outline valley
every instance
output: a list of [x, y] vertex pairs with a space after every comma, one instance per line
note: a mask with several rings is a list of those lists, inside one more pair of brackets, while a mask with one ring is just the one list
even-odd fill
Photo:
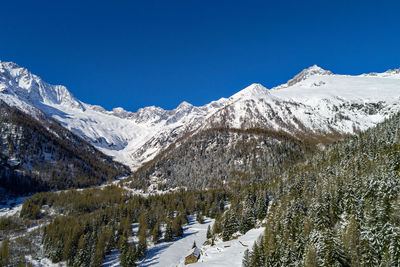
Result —
[[84, 103], [74, 97], [64, 86], [48, 84], [39, 77], [12, 62], [0, 62], [0, 128], [2, 144], [0, 158], [0, 184], [2, 207], [0, 211], [1, 266], [182, 266], [191, 252], [194, 240], [200, 253], [192, 266], [366, 266], [370, 263], [393, 265], [400, 260], [398, 207], [399, 197], [399, 166], [400, 70], [351, 76], [335, 74], [316, 66], [305, 69], [286, 83], [269, 90], [260, 84], [252, 84], [235, 94], [198, 107], [184, 102], [171, 111], [152, 106], [132, 112], [118, 108], [108, 111], [101, 107]]

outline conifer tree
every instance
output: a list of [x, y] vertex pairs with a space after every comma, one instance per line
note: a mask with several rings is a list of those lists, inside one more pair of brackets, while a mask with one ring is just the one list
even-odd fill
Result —
[[0, 249], [0, 265], [3, 266], [8, 266], [10, 259], [9, 241], [9, 239], [7, 238], [2, 241]]
[[151, 234], [153, 243], [157, 243], [159, 240], [161, 236], [160, 224], [157, 222], [154, 226], [152, 230], [151, 229]]
[[207, 240], [208, 239], [212, 237], [211, 228], [209, 224], [208, 226], [206, 236]]
[[139, 232], [139, 239], [137, 249], [137, 254], [139, 259], [143, 257], [144, 257], [145, 254], [147, 250], [147, 241], [146, 232], [147, 231], [143, 230]]
[[344, 233], [343, 240], [344, 251], [346, 255], [350, 261], [353, 266], [359, 266], [360, 264], [360, 253], [359, 249], [360, 243], [360, 239], [359, 235], [360, 235], [356, 220], [352, 217], [351, 217], [347, 226]]
[[[129, 247], [129, 249], [126, 257], [125, 260], [126, 267], [135, 267], [136, 265], [136, 263], [135, 263], [138, 258], [136, 247], [136, 246], [133, 242]], [[125, 266], [120, 265], [123, 267]]]
[[259, 250], [259, 248], [257, 242], [254, 242], [253, 249], [252, 247], [251, 260], [251, 266], [262, 266], [261, 258], [261, 254], [265, 253], [264, 252]]
[[261, 220], [264, 219], [267, 213], [268, 208], [268, 204], [266, 194], [267, 193], [263, 190], [259, 190], [257, 196], [255, 204], [255, 210], [257, 218]]
[[239, 226], [237, 218], [239, 217], [237, 215], [236, 217], [236, 212], [232, 210], [230, 210], [230, 212], [226, 214], [226, 216], [224, 222], [222, 236], [223, 240], [226, 241], [230, 239], [234, 233], [238, 231], [239, 230]]
[[126, 217], [123, 219], [122, 224], [122, 231], [124, 236], [128, 237], [132, 236], [132, 219], [129, 213], [128, 213]]
[[400, 229], [399, 227], [395, 227], [393, 230], [393, 232], [390, 238], [390, 243], [388, 252], [391, 258], [390, 266], [396, 266], [400, 265]]
[[79, 266], [89, 266], [90, 262], [90, 253], [88, 249], [89, 245], [89, 235], [87, 234], [85, 235], [81, 235], [81, 236], [78, 243], [78, 252], [74, 260], [74, 265]]
[[120, 254], [120, 263], [122, 267], [126, 267], [128, 266], [129, 250], [129, 246], [128, 241], [126, 237], [123, 237], [121, 245]]
[[198, 223], [203, 224], [204, 222], [204, 217], [201, 212], [198, 212], [196, 219], [197, 219]]
[[247, 248], [244, 252], [244, 254], [242, 262], [242, 267], [250, 267], [251, 262], [250, 258], [249, 251]]
[[176, 217], [172, 222], [172, 226], [171, 224], [173, 235], [177, 237], [181, 237], [183, 234], [182, 222], [181, 221], [179, 217]]
[[318, 260], [316, 251], [315, 247], [311, 244], [309, 245], [308, 245], [304, 258], [304, 266], [307, 267], [318, 267]]
[[240, 228], [240, 232], [244, 234], [245, 233], [251, 229], [254, 228], [256, 220], [256, 217], [253, 209], [249, 207], [244, 212], [243, 218], [241, 221]]
[[67, 237], [64, 248], [63, 259], [67, 260], [67, 262], [71, 265], [73, 265], [74, 258], [76, 254], [78, 248], [78, 244], [80, 236], [80, 230], [78, 225], [76, 225], [73, 230], [73, 234], [71, 236]]
[[166, 229], [164, 237], [164, 240], [167, 242], [169, 242], [173, 240], [173, 234], [172, 229], [170, 223], [171, 222], [167, 222]]

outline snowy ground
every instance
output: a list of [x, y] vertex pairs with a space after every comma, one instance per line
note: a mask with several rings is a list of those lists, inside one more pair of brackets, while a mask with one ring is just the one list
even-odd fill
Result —
[[174, 266], [183, 266], [184, 261], [185, 257], [189, 255], [191, 251], [194, 240], [199, 248], [205, 242], [206, 238], [206, 234], [208, 225], [212, 225], [214, 221], [213, 219], [209, 219], [207, 218], [203, 224], [200, 224], [195, 221], [195, 217], [189, 215], [189, 224], [184, 227], [184, 236], [181, 238], [172, 242], [165, 242], [158, 244], [151, 248], [149, 250], [144, 260], [137, 265], [142, 267], [155, 266], [165, 267]]
[[24, 197], [20, 197], [13, 199], [8, 200], [6, 204], [2, 205], [0, 205], [0, 217], [5, 217], [12, 216], [18, 213], [21, 209], [24, 201], [28, 196], [22, 196]]
[[57, 263], [52, 263], [52, 261], [50, 259], [46, 258], [34, 259], [29, 255], [25, 257], [27, 261], [31, 263], [33, 266], [44, 267], [65, 267], [66, 265], [66, 263], [65, 262]]
[[[140, 267], [150, 267], [148, 266], [156, 267], [183, 266], [184, 260], [188, 254], [189, 256], [194, 240], [199, 248], [205, 242], [208, 225], [212, 226], [215, 220], [206, 218], [204, 223], [202, 224], [197, 223], [194, 216], [188, 216], [189, 224], [184, 226], [184, 233], [183, 237], [172, 242], [162, 242], [153, 246], [150, 245], [145, 259], [137, 263]], [[103, 267], [119, 267], [119, 254], [118, 250], [114, 250], [106, 257], [103, 263]], [[133, 233], [138, 228], [134, 225]]]
[[119, 250], [114, 250], [108, 255], [107, 255], [103, 262], [102, 266], [105, 267], [119, 267], [120, 265], [119, 254], [120, 256]]
[[189, 265], [195, 267], [200, 266], [226, 266], [231, 267], [238, 266], [238, 267], [242, 266], [242, 260], [244, 251], [247, 249], [251, 250], [252, 246], [259, 236], [262, 235], [265, 229], [263, 226], [259, 228], [251, 230], [244, 235], [236, 239], [230, 241], [224, 242], [215, 242], [214, 246], [209, 245], [201, 247], [201, 256], [198, 263], [193, 264]]

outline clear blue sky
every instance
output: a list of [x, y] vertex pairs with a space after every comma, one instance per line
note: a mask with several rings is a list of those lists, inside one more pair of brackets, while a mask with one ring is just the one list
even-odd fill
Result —
[[99, 104], [108, 109], [119, 106], [132, 111], [144, 106], [154, 105], [172, 109], [184, 100], [196, 105], [201, 105], [213, 100], [229, 96], [253, 82], [259, 82], [270, 88], [286, 81], [304, 68], [314, 64], [337, 73], [357, 74], [400, 67], [400, 4], [396, 1], [219, 1], [193, 1], [189, 0], [179, 1], [38, 1], [1, 1], [0, 48], [0, 61], [13, 61], [45, 79], [49, 83], [65, 85], [78, 99], [91, 104]]

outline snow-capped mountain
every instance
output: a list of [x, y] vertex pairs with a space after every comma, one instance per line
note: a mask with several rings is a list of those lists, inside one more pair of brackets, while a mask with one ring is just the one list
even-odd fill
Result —
[[0, 62], [0, 98], [10, 105], [15, 106], [24, 111], [31, 114], [39, 114], [38, 109], [42, 111], [76, 134], [93, 144], [103, 152], [116, 158], [115, 159], [132, 167], [136, 167], [142, 162], [154, 156], [158, 152], [172, 143], [179, 137], [201, 124], [202, 119], [222, 107], [225, 100], [216, 101], [201, 107], [196, 107], [186, 102], [181, 103], [175, 110], [167, 110], [157, 107], [145, 107], [134, 113], [118, 108], [108, 111], [99, 106], [86, 104], [76, 99], [64, 86], [56, 85], [50, 85], [37, 76], [11, 62]]
[[8, 105], [0, 100], [0, 196], [0, 202], [8, 197], [17, 195], [57, 189], [64, 189], [72, 187], [85, 187], [100, 184], [108, 180], [112, 180], [120, 176], [127, 175], [129, 171], [126, 166], [116, 162], [96, 149], [90, 144], [78, 136], [72, 133], [53, 120], [42, 114], [38, 120], [14, 107]]
[[287, 132], [288, 134], [305, 133], [315, 135], [324, 135], [336, 133], [343, 134], [352, 134], [357, 131], [361, 131], [373, 126], [400, 110], [400, 74], [398, 70], [393, 70], [378, 74], [365, 74], [357, 76], [343, 75], [336, 75], [317, 66], [313, 66], [304, 70], [286, 83], [269, 90], [258, 84], [251, 85], [231, 97], [225, 106], [207, 119], [207, 124], [216, 126], [232, 128], [264, 128]]
[[64, 86], [48, 84], [39, 77], [13, 63], [0, 61], [0, 98], [10, 105], [30, 113], [40, 110], [56, 120], [68, 129], [84, 138], [102, 151], [134, 169], [153, 157], [185, 134], [215, 127], [245, 128], [260, 128], [283, 131], [293, 135], [308, 133], [312, 135], [353, 133], [373, 126], [400, 110], [400, 70], [392, 70], [382, 73], [365, 74], [357, 76], [337, 75], [316, 66], [305, 69], [285, 84], [269, 90], [259, 84], [253, 84], [230, 97], [221, 99], [199, 107], [184, 102], [172, 110], [165, 110], [155, 106], [142, 108], [135, 113], [119, 108], [108, 111], [99, 106], [86, 104], [75, 98]]

